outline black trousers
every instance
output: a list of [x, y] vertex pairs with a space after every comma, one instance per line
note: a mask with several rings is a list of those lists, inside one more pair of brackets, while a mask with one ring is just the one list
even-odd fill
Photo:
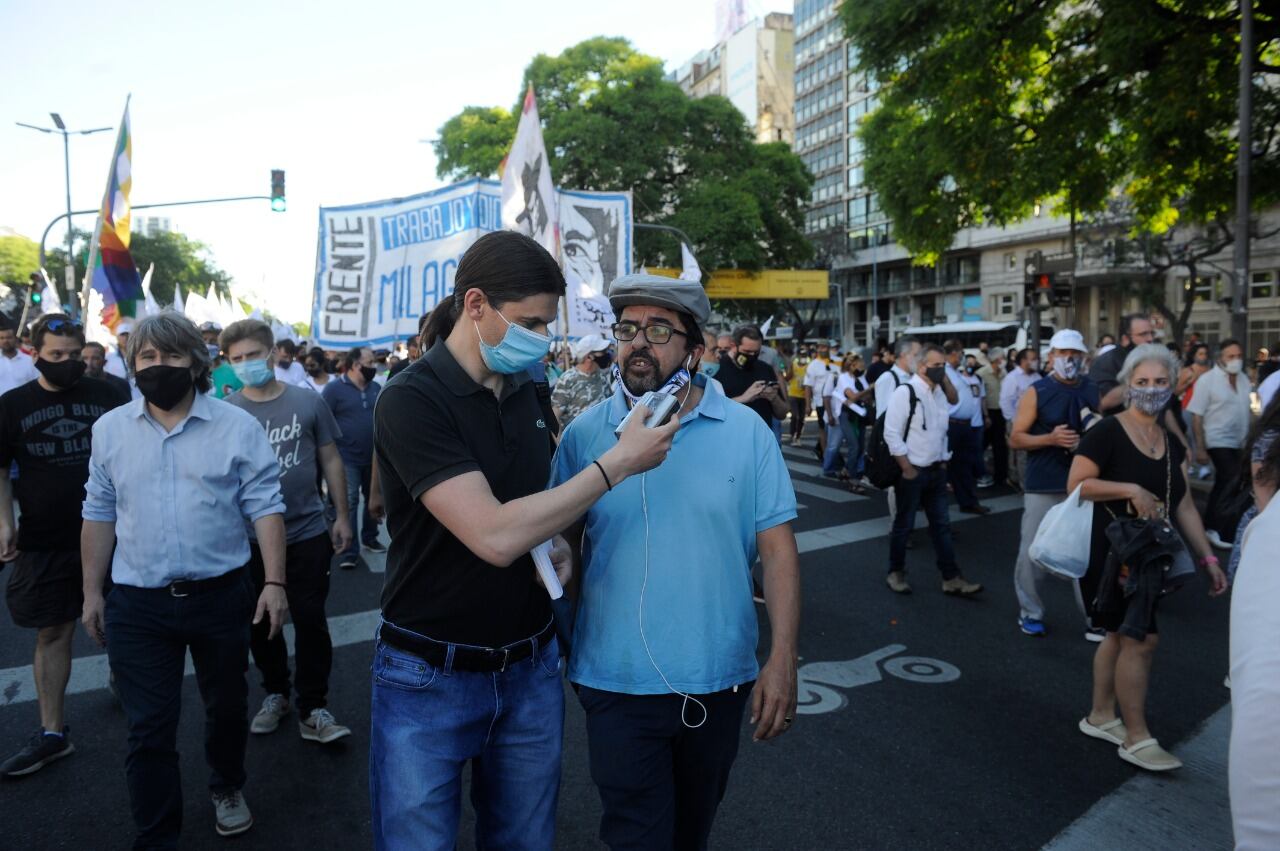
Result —
[[599, 837], [611, 849], [706, 849], [716, 810], [724, 795], [742, 732], [743, 714], [753, 683], [696, 698], [706, 706], [706, 722], [692, 730], [682, 722], [681, 711], [691, 725], [703, 718], [702, 708], [678, 695], [630, 695], [579, 687], [579, 699], [586, 713], [591, 777], [598, 789], [604, 809]]
[[1235, 502], [1228, 499], [1233, 489], [1238, 486], [1240, 470], [1244, 455], [1243, 449], [1212, 448], [1207, 450], [1214, 469], [1214, 477], [1211, 492], [1208, 498], [1204, 520], [1205, 528], [1216, 530], [1223, 541], [1230, 542], [1234, 540], [1239, 516], [1232, 517], [1223, 509], [1228, 502]]
[[216, 792], [238, 790], [245, 784], [244, 756], [248, 732], [246, 671], [248, 664], [249, 628], [256, 599], [246, 575], [245, 580], [214, 590], [174, 598], [167, 591], [116, 584], [106, 597], [105, 622], [108, 655], [128, 724], [127, 782], [137, 834], [135, 849], [177, 849], [181, 827], [183, 804], [176, 741], [186, 654], [189, 648], [205, 713], [204, 755], [210, 769], [209, 790]]
[[[297, 706], [300, 717], [305, 719], [312, 710], [326, 706], [333, 651], [325, 610], [330, 581], [330, 566], [333, 550], [330, 538], [326, 533], [288, 545], [286, 549], [286, 595], [295, 632]], [[262, 686], [266, 692], [289, 697], [291, 689], [287, 647], [282, 631], [273, 639], [268, 638], [270, 630], [268, 619], [264, 618], [262, 622], [251, 627], [251, 648], [254, 662], [262, 676]], [[255, 543], [251, 543], [251, 556], [248, 566], [255, 591], [260, 594], [266, 580], [260, 550]]]
[[1005, 432], [1005, 420], [1002, 410], [998, 408], [987, 408], [991, 424], [985, 431], [985, 441], [984, 450], [988, 446], [992, 449], [993, 459], [993, 468], [992, 475], [996, 483], [1003, 484], [1008, 478], [1008, 455], [1007, 440]]
[[948, 439], [952, 455], [947, 467], [948, 476], [957, 504], [962, 507], [967, 508], [979, 505], [979, 501], [974, 474], [975, 460], [982, 454], [977, 435], [968, 421], [949, 420]]

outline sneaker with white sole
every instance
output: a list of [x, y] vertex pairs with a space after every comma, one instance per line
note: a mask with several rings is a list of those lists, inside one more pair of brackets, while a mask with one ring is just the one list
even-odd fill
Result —
[[1092, 643], [1100, 643], [1104, 641], [1106, 637], [1106, 630], [1102, 628], [1086, 628], [1084, 635], [1085, 640]]
[[291, 711], [287, 696], [276, 694], [268, 694], [264, 699], [261, 708], [251, 721], [250, 731], [255, 734], [267, 734], [275, 731], [278, 727], [281, 719]]
[[41, 728], [30, 739], [27, 744], [0, 764], [0, 775], [12, 778], [34, 774], [48, 764], [73, 753], [76, 749], [69, 738], [69, 727], [64, 727], [61, 735], [47, 733]]
[[243, 833], [253, 826], [253, 818], [241, 792], [237, 790], [232, 791], [212, 793], [212, 800], [215, 807], [215, 830], [221, 836], [231, 836]]
[[300, 720], [299, 726], [301, 737], [305, 740], [326, 744], [350, 735], [351, 731], [348, 727], [338, 724], [332, 714], [325, 708], [314, 709], [305, 719]]

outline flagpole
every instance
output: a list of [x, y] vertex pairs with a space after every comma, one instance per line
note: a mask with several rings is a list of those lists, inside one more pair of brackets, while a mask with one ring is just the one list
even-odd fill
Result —
[[121, 140], [127, 131], [127, 121], [128, 109], [131, 98], [131, 92], [126, 97], [126, 103], [122, 114], [122, 118], [116, 143], [113, 147], [113, 156], [104, 187], [102, 207], [100, 207], [90, 245], [85, 277], [83, 282], [80, 297], [82, 314], [88, 311], [88, 294], [91, 284], [94, 267], [96, 262], [103, 221], [103, 208], [112, 200], [108, 197], [116, 167], [116, 160]]

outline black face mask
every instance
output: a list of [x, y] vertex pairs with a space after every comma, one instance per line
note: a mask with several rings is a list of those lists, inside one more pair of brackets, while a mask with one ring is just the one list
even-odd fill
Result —
[[853, 373], [855, 377], [861, 377], [865, 372], [861, 369], [853, 369]]
[[370, 366], [362, 366], [360, 368], [360, 372], [366, 384], [373, 381], [377, 373], [376, 367]]
[[325, 372], [332, 375], [338, 373], [338, 364], [336, 360], [326, 360], [324, 368]]
[[606, 351], [593, 356], [593, 360], [599, 369], [607, 369], [612, 363], [612, 356], [611, 352]]
[[138, 389], [147, 402], [164, 411], [171, 410], [179, 404], [193, 388], [194, 382], [190, 367], [163, 365], [156, 365], [136, 372], [135, 379]]
[[83, 361], [70, 359], [57, 362], [51, 362], [38, 357], [35, 361], [35, 367], [51, 385], [60, 389], [67, 389], [76, 384], [85, 373], [86, 365]]
[[323, 367], [312, 362], [308, 362], [305, 368], [307, 374], [312, 377], [317, 377], [324, 372]]
[[946, 374], [945, 366], [941, 366], [930, 367], [926, 368], [926, 375], [930, 382], [936, 385], [940, 385], [944, 379]]
[[741, 368], [748, 368], [756, 362], [759, 356], [758, 353], [753, 353], [739, 352], [735, 358], [735, 363]]

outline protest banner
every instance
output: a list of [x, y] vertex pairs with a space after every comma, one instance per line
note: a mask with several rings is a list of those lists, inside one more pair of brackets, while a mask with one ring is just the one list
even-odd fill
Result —
[[[359, 345], [388, 346], [417, 333], [418, 319], [452, 294], [457, 265], [466, 249], [483, 234], [501, 229], [501, 186], [497, 181], [474, 179], [404, 198], [320, 209], [316, 274], [312, 314], [312, 336], [321, 347], [338, 350]], [[568, 291], [569, 339], [592, 333], [606, 333], [613, 320], [603, 293], [606, 282], [631, 270], [632, 216], [630, 192], [558, 191], [563, 239], [562, 254]], [[551, 332], [562, 337], [559, 319]]]

